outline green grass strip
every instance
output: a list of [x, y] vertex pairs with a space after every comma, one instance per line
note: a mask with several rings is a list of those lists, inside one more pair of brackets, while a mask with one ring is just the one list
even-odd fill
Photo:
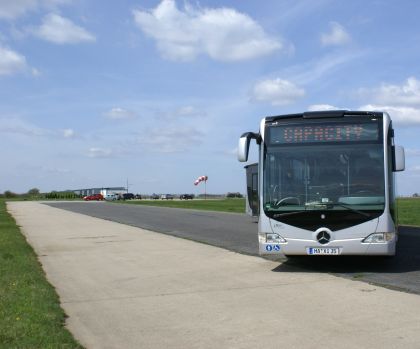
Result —
[[216, 200], [212, 199], [206, 200], [197, 199], [191, 200], [131, 200], [123, 201], [122, 203], [151, 206], [178, 208], [204, 210], [224, 212], [243, 213], [245, 212], [245, 199], [231, 199], [226, 199]]
[[7, 212], [5, 202], [0, 199], [0, 348], [82, 348], [64, 326], [66, 316], [59, 303], [59, 299], [53, 287], [49, 284], [33, 250], [21, 233], [14, 220]]
[[[121, 202], [117, 201], [116, 203], [122, 203], [140, 205], [164, 207], [180, 208], [215, 211], [224, 212], [245, 213], [245, 199], [232, 199], [210, 200], [199, 200], [196, 199], [192, 200], [181, 201], [177, 200], [129, 200]], [[399, 225], [407, 225], [420, 226], [420, 198], [401, 198], [397, 200]]]
[[420, 226], [420, 198], [397, 198], [398, 215], [399, 225], [405, 225]]

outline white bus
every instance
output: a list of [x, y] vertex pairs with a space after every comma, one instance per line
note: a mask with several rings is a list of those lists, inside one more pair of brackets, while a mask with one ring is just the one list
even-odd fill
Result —
[[394, 187], [395, 183], [394, 172], [405, 170], [404, 148], [394, 145], [394, 132], [389, 114], [380, 112], [342, 111], [323, 111], [267, 117], [261, 121], [259, 133], [247, 132], [240, 137], [238, 151], [238, 161], [247, 162], [251, 138], [259, 145], [258, 173], [259, 209], [258, 237], [260, 254], [292, 255], [395, 255], [398, 238]]

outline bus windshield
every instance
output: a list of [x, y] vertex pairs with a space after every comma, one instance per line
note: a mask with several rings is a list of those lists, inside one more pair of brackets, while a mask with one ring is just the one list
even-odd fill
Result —
[[269, 144], [264, 147], [263, 208], [268, 216], [293, 214], [301, 211], [326, 210], [336, 211], [351, 210], [362, 215], [367, 211], [383, 211], [385, 203], [384, 170], [384, 164], [383, 145], [379, 143], [350, 143], [345, 143], [304, 145], [306, 144], [278, 146]]

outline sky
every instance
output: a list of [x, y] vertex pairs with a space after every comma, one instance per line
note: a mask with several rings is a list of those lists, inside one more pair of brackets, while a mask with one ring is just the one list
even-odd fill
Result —
[[[0, 0], [0, 192], [7, 190], [23, 193], [35, 187], [43, 191], [129, 185], [129, 191], [136, 193], [203, 193], [203, 185], [193, 186], [196, 177], [208, 175], [207, 193], [245, 192], [244, 164], [237, 161], [236, 152], [239, 136], [246, 131], [258, 131], [260, 120], [266, 116], [315, 110], [338, 109], [387, 111], [393, 120], [397, 144], [406, 147], [406, 171], [396, 176], [399, 195], [410, 195], [420, 191], [420, 3], [415, 0], [363, 0], [347, 1], [325, 0], [205, 1], [146, 0], [142, 1], [56, 0]], [[254, 143], [250, 162], [256, 160]]]

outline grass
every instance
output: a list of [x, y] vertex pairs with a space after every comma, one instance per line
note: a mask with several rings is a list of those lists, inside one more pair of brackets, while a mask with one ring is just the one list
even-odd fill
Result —
[[420, 226], [420, 198], [400, 198], [397, 200], [398, 210], [399, 225], [407, 225]]
[[[126, 203], [140, 205], [154, 206], [193, 209], [226, 212], [244, 213], [245, 209], [245, 199], [233, 199], [211, 200], [198, 200], [179, 201], [179, 200], [170, 201], [154, 200], [128, 201], [123, 201]], [[397, 200], [399, 223], [401, 225], [407, 225], [420, 226], [420, 198], [401, 198]]]
[[214, 200], [216, 199], [200, 200], [196, 199], [192, 200], [146, 200], [124, 201], [126, 203], [140, 205], [155, 206], [164, 207], [181, 208], [203, 210], [226, 212], [244, 213], [245, 209], [245, 199], [224, 199]]
[[34, 197], [20, 196], [9, 198], [5, 198], [0, 196], [0, 202], [1, 200], [10, 201], [64, 201], [81, 201], [84, 199], [80, 198], [47, 198], [40, 196], [42, 197]]
[[54, 289], [48, 282], [33, 250], [21, 233], [14, 220], [7, 212], [4, 200], [0, 200], [0, 348], [82, 348], [64, 326], [66, 316], [59, 303], [59, 299]]

